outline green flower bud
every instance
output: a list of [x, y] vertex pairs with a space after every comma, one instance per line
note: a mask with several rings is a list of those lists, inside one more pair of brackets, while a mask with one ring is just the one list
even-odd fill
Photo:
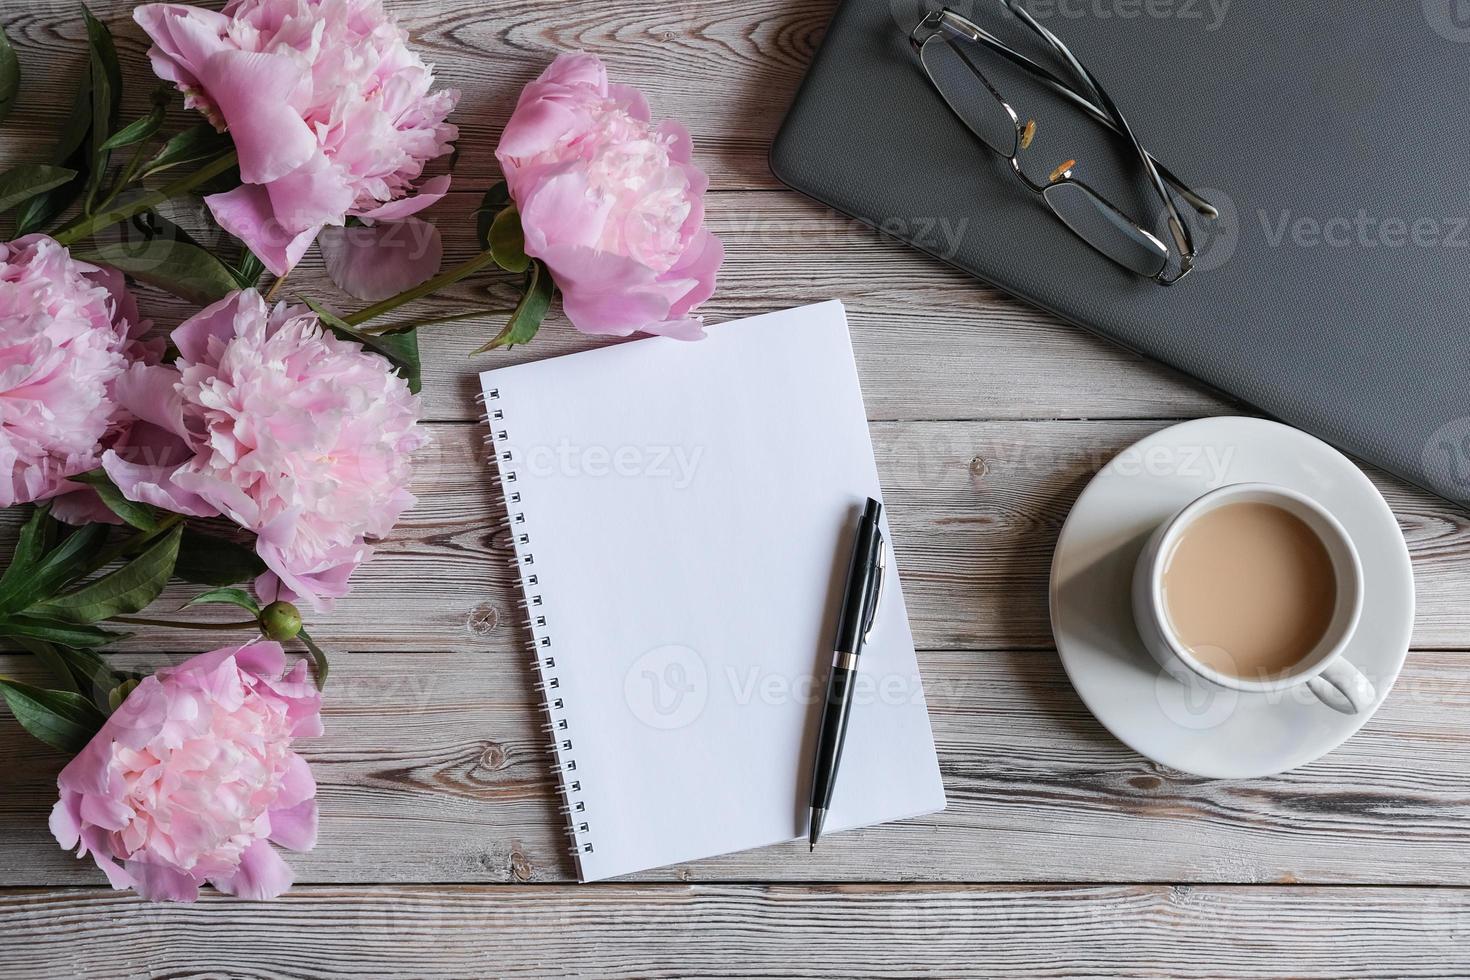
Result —
[[278, 601], [266, 606], [259, 615], [259, 623], [263, 632], [267, 638], [279, 642], [285, 642], [296, 638], [302, 629], [302, 619], [299, 610], [290, 602]]
[[123, 682], [109, 692], [108, 699], [110, 711], [116, 712], [121, 705], [131, 693], [140, 683], [138, 679], [130, 679]]

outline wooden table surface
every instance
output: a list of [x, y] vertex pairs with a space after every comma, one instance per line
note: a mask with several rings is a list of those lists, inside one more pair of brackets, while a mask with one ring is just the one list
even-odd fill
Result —
[[[1243, 410], [1174, 375], [1024, 307], [777, 185], [766, 165], [767, 147], [831, 13], [833, 0], [387, 0], [446, 83], [463, 89], [457, 190], [432, 213], [446, 229], [451, 262], [471, 254], [470, 212], [497, 175], [492, 150], [518, 90], [558, 52], [582, 47], [605, 58], [616, 78], [643, 87], [656, 111], [687, 123], [712, 184], [707, 212], [729, 255], [708, 314], [713, 322], [829, 298], [846, 301], [950, 802], [937, 816], [837, 836], [811, 857], [794, 844], [668, 868], [609, 884], [576, 885], [542, 747], [502, 539], [496, 536], [472, 397], [476, 370], [591, 346], [556, 315], [535, 343], [506, 355], [467, 356], [498, 324], [489, 317], [426, 330], [427, 405], [435, 442], [418, 463], [418, 503], [335, 612], [312, 629], [337, 654], [325, 709], [327, 734], [302, 746], [320, 781], [321, 841], [313, 853], [292, 857], [299, 882], [284, 899], [252, 905], [209, 894], [195, 906], [152, 905], [109, 889], [93, 866], [61, 852], [45, 828], [62, 757], [34, 744], [7, 715], [0, 717], [0, 967], [5, 976], [647, 976], [1152, 975], [1453, 976], [1470, 972], [1470, 616], [1464, 602], [1470, 534], [1466, 513], [1376, 472], [1411, 548], [1420, 603], [1411, 656], [1392, 697], [1359, 735], [1323, 760], [1275, 779], [1210, 782], [1156, 766], [1112, 739], [1081, 705], [1051, 647], [1045, 586], [1052, 547], [1071, 503], [1088, 480], [1119, 448], [1180, 419]], [[0, 136], [0, 163], [43, 160], [85, 53], [75, 0], [4, 0], [0, 16], [26, 71], [20, 106]], [[91, 8], [116, 31], [135, 115], [153, 84], [127, 2], [92, 0]], [[133, 664], [168, 664], [200, 648], [198, 634], [176, 632], [132, 641], [117, 658]], [[314, 252], [291, 284], [333, 301]], [[484, 280], [424, 304], [425, 310], [485, 301]], [[167, 327], [189, 311], [150, 292], [146, 310]], [[0, 673], [37, 676], [27, 658], [0, 654]], [[503, 309], [508, 293], [494, 285], [489, 306]]]

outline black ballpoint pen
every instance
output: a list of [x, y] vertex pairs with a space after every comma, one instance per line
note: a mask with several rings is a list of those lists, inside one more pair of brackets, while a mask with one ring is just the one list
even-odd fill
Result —
[[883, 591], [886, 565], [886, 544], [880, 527], [882, 504], [870, 498], [859, 522], [847, 576], [833, 649], [834, 653], [818, 739], [811, 785], [809, 823], [809, 850], [813, 850], [821, 834], [835, 783], [848, 725], [860, 656], [873, 624]]

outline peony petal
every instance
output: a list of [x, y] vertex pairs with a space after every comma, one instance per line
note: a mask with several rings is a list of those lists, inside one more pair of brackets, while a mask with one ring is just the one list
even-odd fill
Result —
[[361, 300], [375, 302], [386, 299], [426, 282], [438, 273], [443, 259], [442, 239], [438, 228], [416, 218], [410, 217], [400, 221], [381, 221], [371, 226], [327, 227], [318, 238], [329, 277], [340, 289]]
[[[190, 437], [184, 422], [183, 400], [180, 391], [180, 374], [175, 368], [159, 365], [147, 365], [134, 363], [114, 383], [114, 397], [120, 406], [134, 416], [184, 440]], [[179, 331], [185, 330], [183, 325], [175, 332], [176, 344]]]
[[721, 239], [702, 228], [678, 263], [665, 274], [670, 278], [693, 279], [696, 284], [679, 300], [673, 304], [669, 314], [671, 318], [682, 318], [713, 295], [716, 287], [717, 273], [724, 261], [724, 248]]
[[593, 250], [601, 237], [609, 215], [615, 203], [610, 196], [592, 194], [585, 171], [568, 168], [561, 172], [544, 176], [537, 180], [534, 189], [523, 196], [518, 202], [525, 234], [525, 248], [528, 255], [547, 259], [547, 250], [552, 246], [582, 246]]
[[111, 790], [108, 769], [112, 756], [112, 741], [111, 736], [113, 727], [110, 723], [62, 769], [58, 777], [58, 786], [63, 793], [92, 794], [106, 795]]
[[102, 457], [102, 466], [112, 481], [129, 500], [156, 506], [171, 512], [188, 516], [203, 517], [219, 516], [220, 511], [204, 498], [179, 486], [174, 480], [179, 470], [176, 466], [153, 466], [133, 463], [123, 459], [116, 451], [108, 450]]
[[657, 336], [689, 342], [705, 339], [706, 335], [703, 319], [698, 317], [685, 317], [676, 319], [668, 319], [648, 324], [642, 328], [642, 332]]
[[82, 796], [80, 811], [81, 824], [88, 824], [110, 831], [122, 830], [129, 823], [133, 812], [131, 808], [124, 804], [96, 794]]
[[[88, 850], [95, 864], [104, 874], [108, 880], [110, 887], [116, 890], [123, 890], [137, 887], [137, 883], [134, 877], [124, 866], [120, 864], [101, 846], [89, 846]], [[91, 843], [96, 845], [101, 843], [95, 838]], [[84, 836], [90, 836], [90, 831], [84, 831]]]
[[432, 206], [445, 197], [451, 186], [451, 176], [446, 174], [427, 181], [421, 186], [417, 194], [384, 204], [372, 210], [358, 213], [356, 216], [368, 221], [386, 221], [406, 218]]
[[271, 830], [268, 840], [292, 851], [301, 852], [311, 851], [316, 845], [318, 833], [318, 808], [315, 799], [302, 802], [293, 807], [271, 810], [269, 814]]
[[268, 184], [266, 189], [270, 199], [273, 218], [286, 234], [297, 234], [329, 224], [340, 224], [354, 204], [355, 196], [346, 179], [345, 173], [319, 153], [305, 166]]
[[275, 276], [284, 276], [298, 263], [318, 233], [319, 226], [290, 232], [276, 219], [268, 191], [262, 187], [247, 184], [228, 192], [208, 196], [204, 199], [216, 221], [227, 231], [241, 239]]
[[[674, 120], [666, 120], [655, 126], [655, 133], [668, 142], [671, 162], [688, 165], [692, 159], [692, 140], [686, 127]], [[704, 188], [700, 188], [699, 192], [702, 193]]]
[[66, 524], [79, 527], [91, 523], [119, 525], [123, 522], [102, 500], [96, 491], [90, 487], [82, 486], [77, 489], [64, 492], [50, 498], [50, 515]]
[[316, 137], [290, 102], [298, 87], [311, 84], [310, 67], [304, 58], [290, 54], [259, 53], [228, 49], [210, 55], [197, 71], [200, 83], [218, 107], [239, 154], [241, 179], [248, 184], [263, 184], [280, 179], [302, 167], [320, 153]]
[[78, 793], [62, 791], [61, 797], [54, 806], [48, 822], [50, 831], [63, 849], [70, 851], [79, 845], [82, 825], [80, 811], [82, 798]]
[[558, 245], [546, 248], [541, 256], [551, 269], [557, 285], [562, 290], [564, 311], [573, 324], [584, 333], [619, 336], [628, 336], [649, 324], [667, 319], [671, 301], [656, 288], [653, 272], [633, 259], [581, 246]]
[[155, 72], [162, 79], [174, 82], [182, 88], [197, 88], [200, 84], [198, 73], [209, 56], [225, 48], [224, 38], [228, 31], [228, 18], [219, 12], [174, 4], [145, 4], [134, 10], [134, 19], [154, 43], [148, 54]]
[[199, 891], [199, 882], [191, 876], [180, 871], [157, 864], [138, 861], [126, 861], [125, 868], [132, 881], [132, 886], [145, 900], [191, 903], [197, 900]]
[[280, 643], [269, 640], [257, 640], [237, 648], [233, 655], [239, 670], [259, 678], [277, 678], [285, 671], [285, 652]]
[[519, 157], [528, 157], [548, 149], [579, 125], [582, 115], [572, 106], [561, 101], [537, 99], [518, 108], [507, 124], [496, 149], [496, 157], [503, 166]]
[[583, 87], [600, 96], [607, 96], [609, 89], [606, 68], [596, 56], [581, 50], [559, 54], [536, 81], [527, 86], [526, 92], [535, 92], [541, 84]]
[[235, 335], [235, 321], [240, 318], [243, 310], [248, 316], [263, 317], [266, 306], [256, 290], [245, 290], [231, 293], [193, 316], [174, 330], [170, 337], [184, 361], [205, 362], [210, 358], [211, 340], [222, 345]]
[[651, 111], [645, 96], [636, 88], [620, 84], [609, 84], [607, 88], [609, 97], [634, 119], [645, 123], [651, 121]]
[[267, 841], [256, 840], [245, 850], [236, 873], [226, 878], [215, 878], [211, 882], [220, 892], [249, 900], [265, 900], [277, 897], [286, 891], [294, 881], [293, 871]]
[[[288, 809], [315, 798], [317, 785], [309, 766], [299, 754], [293, 753], [287, 761], [287, 766], [281, 777], [280, 787], [274, 806], [280, 808]], [[304, 667], [305, 661], [297, 661], [298, 665]]]

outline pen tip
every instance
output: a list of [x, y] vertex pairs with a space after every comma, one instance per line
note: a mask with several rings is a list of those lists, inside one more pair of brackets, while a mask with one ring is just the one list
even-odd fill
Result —
[[814, 851], [815, 845], [813, 841], [812, 843], [809, 843], [809, 853], [815, 852]]

